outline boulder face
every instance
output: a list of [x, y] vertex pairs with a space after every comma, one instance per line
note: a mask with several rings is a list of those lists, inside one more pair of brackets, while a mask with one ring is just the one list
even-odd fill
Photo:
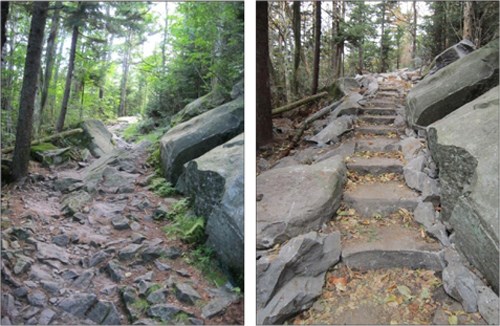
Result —
[[160, 142], [160, 149], [162, 168], [166, 179], [174, 185], [184, 169], [184, 164], [193, 159], [197, 158], [214, 148], [226, 142], [243, 131], [244, 121], [244, 105], [243, 96], [233, 101], [227, 103], [176, 126], [168, 131], [162, 138]]
[[426, 78], [414, 87], [409, 93], [407, 98], [406, 117], [409, 125], [413, 127], [426, 126], [440, 119], [499, 84], [499, 43], [498, 39], [480, 49], [454, 62], [430, 76]]
[[210, 110], [219, 106], [226, 102], [228, 100], [228, 96], [224, 94], [221, 90], [216, 89], [201, 97], [188, 104], [172, 118], [172, 121], [180, 122], [184, 122], [192, 118]]
[[105, 126], [102, 121], [98, 120], [87, 120], [82, 122], [81, 126], [89, 140], [88, 148], [93, 156], [98, 158], [102, 156], [111, 152], [115, 147], [112, 141], [112, 135]]
[[450, 47], [435, 57], [435, 58], [431, 64], [431, 68], [429, 72], [429, 76], [435, 73], [439, 70], [457, 60], [467, 55], [475, 50], [475, 45], [470, 41], [465, 39]]
[[339, 261], [341, 250], [340, 233], [336, 232], [329, 234], [319, 234], [315, 232], [310, 232], [294, 238], [281, 248], [278, 253], [270, 253], [259, 258], [257, 262], [257, 324], [280, 324], [301, 311], [310, 307], [315, 299], [322, 293], [326, 271]]
[[463, 106], [441, 120], [434, 123], [427, 128], [429, 146], [434, 160], [438, 166], [441, 189], [442, 219], [448, 222], [455, 231], [455, 240], [457, 247], [485, 276], [498, 294], [499, 256], [499, 225], [498, 204], [499, 190], [498, 185], [499, 169], [498, 164], [499, 87], [495, 87], [475, 100]]
[[177, 189], [185, 194], [194, 198], [194, 206], [196, 214], [203, 216], [207, 219], [206, 230], [208, 237], [207, 244], [213, 248], [222, 262], [237, 276], [243, 274], [244, 252], [244, 167], [243, 161], [244, 134], [240, 134], [224, 144], [215, 148], [202, 156], [187, 163], [185, 170], [177, 182]]
[[342, 156], [336, 156], [312, 165], [297, 165], [269, 170], [257, 176], [257, 193], [261, 200], [257, 202], [257, 249], [263, 249], [270, 248], [295, 236], [318, 228], [335, 213], [339, 206], [346, 175], [346, 169]]

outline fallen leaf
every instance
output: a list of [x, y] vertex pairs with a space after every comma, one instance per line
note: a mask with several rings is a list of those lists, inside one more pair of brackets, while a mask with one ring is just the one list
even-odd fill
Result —
[[404, 285], [399, 285], [401, 286], [397, 286], [397, 288], [400, 294], [401, 294], [407, 298], [411, 298], [411, 291], [408, 287]]
[[448, 317], [448, 323], [451, 325], [456, 325], [458, 324], [458, 320], [457, 316], [453, 315], [452, 315]]

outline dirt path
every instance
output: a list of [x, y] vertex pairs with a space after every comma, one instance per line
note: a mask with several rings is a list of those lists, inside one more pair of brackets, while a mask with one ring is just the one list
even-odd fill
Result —
[[[226, 284], [216, 284], [214, 276], [210, 278], [191, 262], [196, 261], [191, 247], [164, 232], [163, 228], [173, 222], [159, 217], [168, 213], [181, 197], [162, 198], [147, 189], [147, 180], [154, 173], [145, 161], [148, 156], [147, 146], [118, 142], [122, 147], [111, 158], [95, 160], [79, 165], [75, 162], [49, 169], [34, 164], [27, 182], [21, 186], [10, 185], [2, 188], [2, 289], [1, 324], [162, 324], [166, 323], [197, 324], [243, 324], [243, 300], [239, 293]], [[96, 193], [82, 191], [91, 185], [95, 187]]]
[[[380, 85], [378, 93], [360, 111], [354, 129], [354, 154], [346, 158], [348, 180], [344, 190], [343, 201], [336, 218], [329, 222], [329, 231], [340, 231], [342, 238], [342, 261], [326, 274], [326, 282], [322, 294], [312, 307], [288, 322], [294, 324], [486, 324], [479, 313], [466, 313], [460, 304], [447, 296], [443, 289], [441, 251], [443, 247], [439, 241], [429, 236], [423, 226], [416, 222], [413, 213], [419, 202], [420, 194], [408, 187], [403, 176], [403, 169], [407, 163], [399, 141], [405, 130], [405, 124], [395, 122], [397, 115], [397, 105], [402, 103], [405, 97], [400, 84], [389, 81]], [[434, 201], [434, 209], [439, 210], [438, 202]]]

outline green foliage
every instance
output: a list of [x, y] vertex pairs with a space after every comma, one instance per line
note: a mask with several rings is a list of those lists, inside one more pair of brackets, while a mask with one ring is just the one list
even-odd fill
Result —
[[199, 245], [198, 247], [191, 251], [186, 259], [187, 262], [202, 271], [205, 276], [217, 287], [221, 286], [227, 283], [228, 279], [221, 270], [215, 258], [215, 254], [213, 250], [209, 247], [205, 245]]
[[184, 312], [180, 312], [175, 315], [175, 320], [177, 323], [186, 324], [188, 324], [187, 323], [189, 319], [189, 315]]
[[187, 199], [183, 199], [173, 204], [167, 216], [168, 220], [172, 220], [172, 224], [166, 225], [163, 229], [167, 234], [178, 238], [182, 241], [189, 244], [201, 244], [205, 239], [205, 218], [194, 216], [189, 214], [189, 203]]
[[147, 300], [139, 298], [137, 298], [137, 300], [132, 303], [132, 306], [136, 309], [142, 312], [143, 313], [149, 308], [149, 304]]
[[156, 284], [151, 285], [148, 289], [146, 295], [148, 295], [156, 291], [161, 289], [162, 287], [161, 285], [154, 283]]
[[174, 219], [176, 216], [181, 215], [185, 215], [188, 213], [189, 209], [189, 202], [187, 198], [185, 198], [180, 200], [173, 204], [169, 212], [169, 219]]
[[159, 177], [151, 180], [149, 187], [154, 193], [161, 197], [167, 197], [176, 194], [176, 191], [172, 184], [167, 181], [163, 177]]
[[56, 150], [59, 148], [57, 147], [51, 143], [40, 143], [42, 144], [35, 145], [31, 147], [31, 151], [34, 152], [43, 152], [51, 150]]

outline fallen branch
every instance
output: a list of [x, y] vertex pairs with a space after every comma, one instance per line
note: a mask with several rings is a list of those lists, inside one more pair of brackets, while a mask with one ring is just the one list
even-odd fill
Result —
[[[46, 142], [52, 141], [52, 140], [61, 138], [81, 133], [83, 132], [83, 129], [79, 128], [75, 128], [77, 129], [73, 129], [69, 130], [53, 135], [42, 138], [31, 142], [31, 146], [37, 145]], [[0, 153], [5, 154], [12, 152], [14, 150], [14, 146], [13, 146], [2, 149]]]
[[313, 101], [319, 99], [328, 95], [328, 92], [322, 92], [302, 99], [298, 101], [282, 106], [273, 110], [272, 111], [272, 116], [280, 114], [284, 112], [290, 111], [299, 107], [305, 104]]
[[304, 132], [309, 126], [311, 123], [319, 119], [328, 114], [334, 110], [343, 102], [344, 98], [341, 99], [313, 114], [313, 115], [309, 117], [303, 122], [292, 140], [293, 144], [296, 144], [299, 140]]

